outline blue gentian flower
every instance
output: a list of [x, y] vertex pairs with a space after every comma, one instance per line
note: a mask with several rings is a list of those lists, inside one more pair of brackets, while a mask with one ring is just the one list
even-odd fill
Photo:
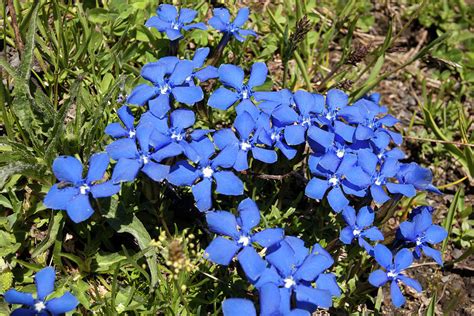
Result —
[[207, 137], [200, 140], [191, 142], [190, 145], [195, 151], [199, 159], [195, 162], [179, 161], [171, 170], [167, 180], [172, 184], [181, 186], [184, 185], [192, 187], [192, 192], [195, 199], [197, 208], [201, 211], [206, 211], [212, 208], [212, 182], [216, 183], [215, 193], [227, 195], [242, 195], [244, 188], [242, 181], [231, 171], [226, 170], [223, 168], [231, 168], [233, 164], [233, 159], [225, 160], [230, 156], [221, 153], [212, 158], [215, 152], [214, 144]]
[[334, 211], [339, 212], [349, 205], [349, 200], [346, 198], [344, 193], [359, 196], [365, 196], [365, 189], [370, 182], [370, 179], [360, 167], [356, 166], [357, 158], [354, 154], [345, 154], [340, 162], [335, 161], [334, 165], [327, 169], [320, 166], [318, 161], [322, 158], [312, 154], [309, 159], [309, 166], [311, 171], [314, 176], [308, 183], [305, 190], [306, 196], [314, 199], [321, 200], [328, 191], [327, 198], [330, 205]]
[[[261, 85], [265, 82], [268, 70], [265, 64], [266, 63], [258, 62], [252, 65], [250, 76], [247, 82], [244, 84], [244, 72], [241, 67], [229, 64], [224, 64], [220, 66], [218, 70], [219, 74], [219, 80], [223, 83], [225, 87], [221, 87], [213, 92], [208, 101], [209, 106], [222, 110], [227, 110], [232, 105], [238, 101], [240, 102], [236, 109], [238, 114], [246, 111], [250, 113], [254, 119], [255, 119], [259, 112], [251, 100], [254, 88]], [[232, 87], [234, 90], [227, 89]]]
[[374, 213], [370, 207], [366, 206], [361, 208], [356, 216], [355, 208], [348, 206], [342, 212], [343, 217], [348, 225], [341, 231], [339, 239], [345, 244], [351, 244], [355, 237], [358, 241], [360, 246], [364, 248], [369, 254], [373, 252], [373, 247], [364, 239], [366, 238], [372, 241], [378, 241], [384, 239], [383, 235], [377, 227], [373, 227]]
[[208, 22], [213, 28], [223, 33], [236, 38], [239, 42], [244, 42], [247, 36], [258, 36], [254, 31], [241, 28], [248, 19], [249, 15], [249, 8], [240, 8], [234, 20], [231, 23], [231, 17], [228, 9], [224, 8], [216, 8], [212, 11], [214, 15]]
[[136, 128], [136, 139], [126, 138], [119, 139], [108, 145], [106, 149], [110, 157], [117, 161], [112, 174], [112, 181], [115, 183], [133, 181], [137, 176], [140, 170], [157, 182], [162, 181], [168, 175], [170, 167], [166, 165], [160, 164], [161, 160], [156, 160], [154, 149], [150, 144], [150, 139], [155, 129], [149, 124], [144, 124]]
[[396, 307], [401, 307], [406, 301], [397, 282], [401, 282], [413, 288], [418, 292], [422, 291], [422, 288], [419, 282], [401, 273], [413, 263], [413, 256], [410, 250], [403, 248], [396, 254], [394, 260], [390, 250], [385, 246], [381, 244], [377, 244], [374, 248], [374, 256], [376, 260], [385, 270], [377, 270], [372, 272], [369, 276], [369, 283], [376, 287], [380, 287], [391, 281], [390, 290], [392, 302]]
[[83, 170], [81, 162], [76, 158], [69, 156], [61, 156], [55, 159], [52, 166], [53, 172], [60, 182], [52, 186], [44, 199], [44, 203], [46, 207], [57, 210], [66, 210], [69, 217], [76, 223], [82, 222], [92, 216], [94, 211], [89, 200], [91, 196], [95, 198], [108, 197], [117, 193], [120, 189], [120, 185], [116, 184], [109, 180], [102, 183], [97, 183], [102, 180], [109, 164], [109, 156], [105, 153], [98, 153], [91, 156], [89, 163], [89, 168], [86, 178], [82, 178]]
[[117, 110], [117, 113], [123, 125], [118, 122], [110, 123], [105, 129], [105, 133], [109, 135], [114, 138], [123, 138], [125, 137], [134, 138], [136, 133], [134, 125], [134, 117], [130, 110], [130, 108], [124, 105]]
[[[263, 288], [268, 283], [276, 284], [280, 291], [280, 302], [275, 301], [273, 309], [279, 308], [280, 310], [289, 311], [292, 294], [295, 294], [297, 308], [302, 308], [313, 312], [317, 307], [328, 308], [332, 305], [332, 294], [341, 294], [338, 285], [331, 282], [332, 277], [322, 277], [318, 283], [318, 277], [322, 275], [324, 271], [330, 267], [334, 262], [330, 255], [319, 245], [314, 245], [312, 253], [304, 245], [304, 241], [296, 237], [288, 236], [277, 245], [269, 249], [265, 259], [272, 265], [265, 269], [258, 280], [255, 284], [261, 295], [270, 296], [266, 291], [274, 291], [270, 288]], [[316, 287], [312, 287], [315, 282]], [[332, 288], [335, 284], [336, 288]]]
[[[258, 131], [255, 131], [256, 127], [256, 123], [248, 112], [244, 112], [237, 116], [234, 122], [234, 126], [238, 134], [239, 138], [238, 139], [231, 129], [223, 129], [218, 131], [213, 135], [215, 144], [222, 151], [221, 155], [225, 156], [226, 161], [234, 160], [233, 168], [237, 171], [243, 171], [248, 169], [248, 153], [251, 152], [254, 158], [266, 163], [273, 163], [277, 161], [277, 155], [275, 151], [258, 146]], [[253, 134], [256, 133], [257, 137]]]
[[385, 159], [380, 166], [378, 157], [369, 149], [362, 149], [357, 152], [358, 158], [358, 163], [371, 179], [370, 184], [370, 194], [377, 204], [383, 204], [391, 198], [385, 192], [384, 188], [385, 186], [390, 193], [398, 193], [408, 197], [412, 197], [416, 195], [415, 187], [411, 184], [403, 183], [395, 183], [389, 180], [394, 178], [399, 172], [399, 163], [397, 159], [389, 158]]
[[65, 292], [62, 296], [48, 300], [47, 297], [54, 291], [55, 271], [53, 267], [46, 267], [36, 273], [35, 280], [37, 295], [35, 299], [32, 294], [17, 291], [13, 289], [8, 290], [4, 295], [5, 301], [10, 304], [22, 304], [24, 307], [14, 310], [11, 315], [15, 316], [30, 315], [46, 316], [47, 315], [59, 315], [74, 310], [79, 303], [75, 296], [69, 292]]
[[[265, 269], [266, 263], [260, 256], [252, 246], [253, 242], [267, 248], [281, 241], [283, 238], [284, 231], [279, 228], [269, 228], [253, 234], [252, 231], [260, 222], [260, 213], [256, 204], [251, 199], [247, 198], [238, 205], [238, 218], [228, 211], [216, 211], [207, 213], [206, 218], [210, 230], [220, 235], [213, 240], [205, 250], [205, 257], [215, 263], [223, 265], [228, 265], [236, 254], [239, 262], [242, 268], [250, 280], [256, 280]], [[230, 238], [222, 237], [225, 236]]]
[[176, 40], [183, 37], [181, 30], [187, 31], [193, 29], [197, 29], [206, 30], [207, 28], [205, 24], [201, 22], [189, 24], [196, 18], [197, 11], [185, 8], [182, 8], [178, 14], [177, 8], [172, 5], [166, 4], [161, 4], [157, 10], [157, 16], [153, 16], [146, 22], [145, 26], [155, 28], [161, 32], [165, 32], [170, 40]]
[[420, 214], [425, 210], [431, 214], [433, 214], [435, 209], [433, 207], [429, 206], [419, 206], [415, 208], [409, 213], [408, 219], [409, 217], [409, 220], [413, 220], [413, 219], [416, 215]]
[[411, 163], [407, 164], [401, 164], [397, 177], [400, 183], [408, 184], [413, 185], [416, 189], [430, 192], [438, 194], [442, 194], [440, 190], [435, 187], [432, 183], [432, 174], [430, 170], [426, 168], [421, 167], [416, 163]]
[[194, 68], [192, 75], [186, 78], [185, 82], [191, 86], [195, 85], [193, 78], [197, 78], [202, 82], [206, 81], [210, 79], [216, 78], [219, 76], [218, 69], [213, 66], [207, 66], [203, 68], [206, 59], [209, 54], [210, 50], [207, 46], [206, 48], [201, 48], [197, 49], [194, 56], [192, 61]]
[[162, 58], [159, 61], [146, 64], [141, 71], [141, 76], [152, 83], [154, 85], [141, 84], [136, 87], [130, 94], [127, 100], [128, 103], [143, 106], [148, 102], [150, 111], [156, 116], [160, 118], [164, 117], [170, 108], [170, 95], [172, 95], [176, 101], [189, 105], [191, 105], [202, 100], [204, 96], [201, 87], [187, 84], [186, 79], [192, 76], [196, 65], [192, 61], [186, 60], [180, 60], [175, 57], [171, 56]]
[[284, 132], [286, 142], [290, 145], [299, 145], [306, 141], [306, 133], [313, 135], [315, 141], [321, 140], [323, 144], [332, 143], [334, 136], [331, 134], [313, 125], [317, 115], [323, 111], [324, 105], [324, 98], [320, 95], [307, 92], [308, 91], [298, 90], [293, 94], [294, 106], [283, 104], [273, 111], [272, 117], [283, 125], [286, 125]]
[[[284, 131], [286, 126], [282, 126], [282, 124], [277, 121], [273, 121], [273, 123], [268, 122], [263, 128], [259, 129], [258, 140], [269, 147], [275, 147], [279, 149], [289, 160], [293, 159], [297, 153], [297, 149], [290, 146], [286, 143], [284, 136]], [[263, 115], [258, 118], [262, 119]]]
[[401, 223], [399, 229], [401, 234], [406, 242], [410, 244], [414, 244], [415, 246], [413, 253], [416, 259], [421, 258], [421, 250], [427, 256], [433, 258], [441, 267], [443, 264], [441, 252], [429, 246], [442, 242], [447, 237], [448, 233], [444, 228], [438, 225], [434, 225], [432, 222], [432, 215], [428, 209], [422, 209], [421, 212], [413, 217], [412, 221], [406, 221]]
[[183, 153], [185, 154], [187, 158], [194, 162], [197, 162], [199, 158], [195, 150], [190, 145], [187, 139], [189, 135], [192, 140], [197, 140], [208, 134], [211, 130], [196, 130], [189, 134], [187, 134], [187, 129], [194, 125], [195, 121], [195, 115], [193, 111], [182, 109], [177, 109], [170, 113], [169, 118], [169, 124], [166, 119], [163, 124], [158, 124], [154, 125], [156, 132], [152, 134], [151, 139], [152, 144], [156, 151], [153, 155], [153, 158], [157, 161], [161, 161], [167, 158], [175, 157]]

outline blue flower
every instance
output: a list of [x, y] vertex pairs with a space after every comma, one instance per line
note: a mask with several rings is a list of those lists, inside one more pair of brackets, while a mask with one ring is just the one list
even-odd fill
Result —
[[197, 29], [206, 30], [207, 28], [205, 24], [201, 22], [190, 24], [195, 18], [197, 14], [197, 11], [185, 8], [182, 8], [178, 14], [177, 8], [172, 5], [166, 4], [161, 4], [157, 10], [157, 16], [153, 16], [146, 22], [145, 26], [155, 28], [161, 32], [165, 32], [170, 40], [176, 40], [182, 38], [183, 36], [181, 32], [182, 29], [186, 31], [193, 29]]
[[98, 153], [91, 156], [89, 163], [89, 168], [86, 178], [82, 178], [83, 170], [81, 162], [75, 158], [70, 156], [61, 156], [55, 159], [52, 168], [56, 177], [60, 182], [52, 186], [44, 200], [45, 206], [52, 209], [61, 210], [66, 210], [70, 218], [77, 223], [81, 222], [89, 218], [94, 212], [89, 200], [90, 196], [96, 198], [112, 196], [120, 190], [120, 185], [116, 184], [109, 180], [102, 183], [96, 183], [102, 180], [109, 164], [109, 156], [105, 153]]
[[[220, 150], [222, 150], [221, 155], [225, 156], [226, 161], [234, 161], [233, 166], [236, 171], [243, 171], [248, 169], [248, 153], [251, 152], [254, 158], [266, 163], [273, 163], [277, 161], [277, 155], [275, 151], [258, 146], [258, 131], [255, 131], [256, 127], [256, 123], [248, 112], [243, 112], [234, 120], [234, 126], [239, 135], [238, 139], [231, 129], [224, 129], [220, 130], [213, 135], [215, 143]], [[254, 132], [257, 136], [255, 138]]]
[[17, 291], [13, 289], [8, 290], [4, 295], [4, 300], [10, 304], [20, 304], [25, 307], [14, 310], [11, 315], [15, 316], [28, 315], [36, 315], [40, 316], [51, 315], [59, 315], [74, 310], [80, 302], [69, 292], [65, 292], [62, 296], [48, 300], [47, 296], [54, 292], [55, 272], [54, 267], [46, 267], [36, 273], [35, 277], [35, 281], [37, 293], [37, 297], [35, 299], [32, 294]]
[[439, 194], [442, 194], [440, 190], [435, 187], [432, 183], [432, 174], [430, 170], [426, 168], [421, 167], [416, 163], [410, 163], [408, 164], [402, 164], [398, 173], [397, 172], [397, 177], [400, 183], [408, 184], [413, 185], [416, 189], [421, 190], [427, 191]]
[[194, 66], [193, 74], [185, 79], [185, 83], [189, 84], [191, 86], [195, 85], [193, 78], [197, 78], [200, 82], [206, 81], [210, 79], [216, 78], [219, 76], [217, 68], [213, 66], [209, 66], [203, 67], [206, 59], [210, 51], [208, 47], [197, 49], [193, 58], [192, 62]]
[[[266, 266], [265, 262], [252, 246], [253, 241], [267, 248], [282, 240], [284, 232], [281, 228], [275, 228], [265, 229], [256, 233], [251, 232], [260, 223], [260, 213], [256, 204], [251, 199], [247, 198], [240, 203], [238, 207], [238, 218], [228, 211], [216, 211], [207, 213], [206, 218], [210, 230], [220, 235], [213, 240], [205, 250], [205, 257], [215, 263], [223, 265], [228, 265], [236, 254], [239, 262], [247, 277], [252, 280], [256, 280], [264, 270]], [[222, 237], [225, 236], [230, 238]]]
[[[268, 70], [265, 64], [266, 63], [258, 62], [252, 65], [250, 76], [247, 82], [244, 84], [244, 72], [241, 67], [229, 64], [224, 64], [220, 66], [218, 70], [219, 76], [219, 80], [223, 83], [225, 87], [221, 87], [213, 92], [208, 101], [209, 106], [222, 110], [227, 110], [232, 105], [238, 101], [240, 102], [236, 109], [238, 114], [246, 111], [250, 113], [254, 119], [259, 112], [251, 100], [254, 88], [261, 85], [265, 82]], [[233, 88], [234, 90], [227, 89], [226, 87]]]
[[354, 238], [357, 238], [359, 245], [365, 249], [369, 254], [373, 252], [373, 247], [364, 239], [367, 238], [372, 241], [378, 241], [384, 239], [383, 235], [377, 227], [373, 227], [374, 215], [373, 210], [367, 206], [361, 208], [356, 216], [355, 209], [349, 206], [343, 209], [342, 215], [348, 225], [341, 231], [339, 239], [345, 244], [351, 244]]
[[332, 265], [334, 261], [329, 254], [320, 245], [316, 244], [311, 252], [304, 245], [304, 241], [296, 237], [288, 236], [278, 244], [268, 249], [268, 253], [265, 258], [272, 266], [267, 267], [255, 284], [261, 296], [272, 296], [266, 291], [275, 291], [271, 288], [265, 288], [266, 284], [271, 283], [278, 287], [280, 295], [280, 301], [274, 300], [273, 307], [266, 306], [267, 309], [288, 312], [290, 309], [292, 296], [294, 293], [296, 300], [296, 307], [312, 311], [314, 311], [317, 307], [328, 308], [332, 305], [332, 296], [340, 296], [340, 290], [332, 275], [322, 273]]
[[447, 231], [442, 227], [438, 225], [434, 225], [432, 222], [432, 214], [428, 209], [424, 208], [418, 214], [413, 217], [412, 221], [406, 221], [401, 223], [399, 229], [401, 234], [406, 242], [410, 244], [414, 244], [415, 246], [413, 253], [416, 259], [421, 258], [421, 250], [426, 255], [434, 259], [439, 265], [443, 265], [442, 257], [440, 251], [439, 251], [429, 246], [435, 244], [442, 242], [447, 236]]
[[395, 180], [395, 177], [399, 171], [399, 163], [397, 159], [391, 158], [385, 159], [381, 165], [379, 158], [369, 149], [362, 149], [357, 152], [358, 158], [358, 163], [371, 179], [370, 184], [370, 194], [377, 204], [383, 204], [391, 198], [385, 192], [384, 188], [385, 186], [390, 193], [398, 193], [408, 197], [412, 197], [416, 195], [415, 187], [411, 184], [403, 183], [395, 183], [389, 180], [391, 179]]
[[306, 132], [314, 140], [324, 144], [333, 142], [334, 135], [314, 126], [317, 114], [322, 112], [324, 107], [324, 98], [320, 95], [307, 92], [308, 91], [298, 90], [293, 94], [294, 106], [283, 104], [274, 110], [272, 114], [272, 117], [283, 125], [285, 125], [284, 134], [287, 144], [292, 145], [298, 145], [304, 143], [306, 140]]
[[379, 265], [385, 269], [385, 271], [380, 269], [372, 272], [369, 276], [369, 283], [376, 287], [382, 287], [386, 282], [391, 282], [390, 289], [392, 302], [396, 307], [400, 307], [405, 303], [405, 299], [397, 282], [401, 282], [413, 288], [418, 292], [422, 291], [422, 288], [418, 281], [410, 278], [401, 273], [413, 263], [413, 256], [410, 250], [403, 248], [396, 254], [394, 260], [390, 250], [385, 246], [381, 244], [377, 244], [374, 248], [374, 256]]
[[206, 211], [212, 208], [212, 182], [216, 183], [215, 193], [227, 195], [243, 195], [244, 186], [242, 182], [232, 171], [224, 170], [224, 168], [231, 168], [233, 164], [233, 159], [225, 160], [230, 156], [221, 153], [212, 158], [215, 152], [214, 144], [207, 137], [200, 140], [191, 142], [190, 145], [195, 151], [199, 157], [197, 161], [193, 162], [181, 161], [174, 165], [168, 177], [168, 181], [172, 184], [182, 186], [182, 185], [191, 186], [193, 195], [195, 199], [197, 208], [201, 211]]
[[114, 138], [123, 138], [125, 137], [134, 138], [136, 133], [134, 125], [134, 117], [130, 110], [130, 108], [124, 105], [117, 110], [118, 115], [123, 125], [118, 122], [110, 123], [105, 129], [105, 133], [109, 135]]
[[170, 108], [170, 95], [172, 95], [176, 101], [190, 105], [202, 100], [204, 96], [202, 89], [198, 86], [191, 86], [185, 82], [187, 78], [192, 77], [195, 66], [194, 62], [187, 60], [181, 60], [172, 56], [160, 58], [159, 61], [146, 64], [142, 69], [141, 76], [152, 83], [154, 85], [141, 84], [136, 87], [130, 94], [127, 100], [128, 103], [143, 106], [148, 102], [149, 108], [152, 113], [159, 118], [164, 117]]
[[312, 174], [316, 176], [310, 180], [307, 185], [305, 191], [306, 196], [314, 199], [321, 200], [328, 191], [327, 198], [330, 205], [334, 211], [339, 212], [349, 205], [349, 201], [345, 196], [344, 192], [347, 194], [352, 194], [358, 196], [365, 196], [365, 188], [370, 183], [370, 179], [360, 167], [356, 166], [357, 158], [354, 154], [345, 154], [340, 162], [336, 161], [327, 169], [319, 165], [320, 157], [312, 154], [309, 159], [309, 166]]
[[169, 118], [169, 125], [166, 118], [163, 122], [165, 124], [157, 124], [153, 125], [157, 133], [153, 133], [151, 139], [152, 144], [156, 151], [153, 155], [153, 158], [157, 161], [161, 161], [167, 158], [175, 157], [183, 153], [185, 154], [187, 158], [194, 162], [197, 162], [199, 158], [197, 153], [190, 145], [187, 139], [188, 135], [192, 140], [197, 140], [208, 134], [211, 130], [196, 130], [189, 134], [187, 134], [187, 129], [194, 125], [195, 121], [195, 115], [193, 111], [182, 109], [178, 109], [170, 113]]
[[144, 124], [137, 127], [136, 132], [136, 139], [126, 138], [119, 139], [108, 145], [106, 149], [110, 157], [117, 161], [112, 174], [112, 180], [114, 183], [127, 182], [135, 180], [140, 170], [155, 181], [159, 182], [165, 179], [169, 172], [170, 167], [159, 163], [162, 159], [154, 152], [154, 148], [150, 145], [152, 134], [155, 130], [151, 124]]
[[223, 33], [236, 38], [239, 42], [244, 42], [247, 36], [255, 36], [257, 35], [254, 31], [241, 28], [248, 19], [249, 15], [249, 9], [245, 7], [240, 9], [237, 14], [233, 22], [230, 21], [231, 17], [228, 9], [224, 8], [217, 8], [213, 10], [214, 16], [210, 19], [208, 23], [215, 29]]
[[[297, 153], [297, 149], [290, 146], [286, 143], [284, 135], [285, 125], [283, 125], [277, 121], [270, 122], [269, 118], [264, 118], [264, 115], [260, 115], [258, 124], [264, 127], [259, 129], [258, 137], [258, 141], [270, 147], [275, 147], [279, 149], [287, 158], [291, 160], [295, 157]], [[268, 122], [263, 123], [261, 122], [265, 120]]]
[[254, 99], [259, 102], [258, 106], [260, 110], [267, 114], [271, 115], [277, 109], [282, 106], [291, 107], [294, 109], [296, 106], [293, 93], [287, 89], [283, 89], [278, 91], [257, 91], [253, 93]]

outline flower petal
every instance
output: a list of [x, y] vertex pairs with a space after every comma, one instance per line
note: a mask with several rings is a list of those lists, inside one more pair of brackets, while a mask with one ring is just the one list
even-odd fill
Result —
[[238, 206], [238, 210], [239, 214], [238, 221], [243, 231], [248, 234], [255, 227], [260, 223], [260, 212], [255, 202], [251, 198], [247, 198], [240, 202]]
[[217, 234], [231, 237], [235, 239], [239, 239], [240, 235], [239, 231], [237, 229], [237, 222], [236, 217], [232, 213], [225, 211], [213, 211], [215, 212], [210, 212], [206, 214], [206, 220], [209, 226], [209, 230]]
[[46, 304], [47, 309], [51, 312], [56, 315], [62, 314], [73, 310], [76, 308], [79, 303], [75, 296], [70, 293], [71, 292], [67, 292], [60, 297], [49, 300]]
[[54, 184], [48, 192], [44, 199], [43, 203], [44, 203], [46, 207], [56, 210], [65, 210], [70, 200], [75, 197], [79, 193], [79, 189], [75, 187], [67, 187], [60, 189], [58, 188], [59, 184]]
[[112, 181], [115, 183], [123, 182], [127, 182], [135, 180], [140, 169], [142, 165], [139, 160], [133, 159], [121, 158], [114, 167], [112, 175]]
[[13, 289], [10, 289], [4, 293], [4, 298], [7, 303], [12, 304], [19, 304], [24, 305], [33, 306], [35, 301], [32, 295], [33, 294], [21, 292]]
[[348, 226], [341, 230], [339, 238], [344, 244], [351, 244], [353, 239], [354, 239], [354, 236], [352, 227]]
[[428, 246], [422, 245], [422, 249], [425, 255], [435, 260], [438, 265], [443, 266], [443, 262], [441, 252]]
[[305, 191], [306, 196], [307, 196], [314, 199], [321, 200], [324, 196], [329, 186], [328, 182], [326, 180], [322, 180], [318, 178], [313, 177], [306, 186]]
[[179, 161], [172, 167], [167, 180], [172, 184], [177, 186], [181, 186], [185, 185], [189, 186], [194, 183], [198, 176], [196, 169], [192, 166], [186, 161]]
[[253, 303], [249, 300], [237, 298], [232, 298], [230, 299], [225, 299], [222, 304], [222, 310], [224, 316], [239, 316], [243, 315], [250, 316], [256, 316], [257, 314]]
[[179, 14], [178, 21], [184, 24], [186, 24], [192, 22], [195, 18], [197, 14], [197, 11], [191, 9], [185, 8], [181, 8], [179, 12]]
[[146, 84], [140, 84], [132, 90], [127, 99], [127, 103], [142, 106], [146, 104], [148, 100], [152, 99], [156, 94], [155, 88], [150, 86]]
[[106, 134], [114, 138], [118, 138], [127, 137], [129, 136], [129, 131], [128, 131], [124, 128], [123, 128], [121, 124], [117, 122], [115, 122], [108, 125], [107, 125], [104, 131]]
[[52, 167], [53, 171], [55, 175], [58, 180], [74, 184], [79, 183], [82, 179], [82, 175], [83, 169], [82, 165], [80, 161], [74, 157], [70, 156], [58, 156], [54, 161]]
[[395, 268], [397, 272], [399, 272], [407, 268], [412, 264], [413, 260], [413, 256], [411, 251], [405, 248], [397, 252], [394, 259]]
[[387, 274], [385, 271], [381, 270], [375, 270], [369, 275], [369, 279], [368, 279], [370, 284], [376, 287], [380, 287], [384, 285], [388, 280]]
[[173, 127], [181, 129], [185, 129], [193, 125], [195, 121], [195, 115], [193, 111], [181, 109], [179, 109], [174, 111], [170, 114], [170, 118], [171, 124]]
[[420, 283], [416, 280], [408, 277], [404, 275], [398, 275], [398, 279], [405, 284], [417, 291], [417, 292], [421, 292], [422, 291], [422, 287]]
[[385, 246], [381, 244], [377, 244], [374, 248], [374, 256], [376, 260], [381, 266], [385, 268], [389, 267], [392, 263], [393, 261], [393, 257], [391, 251]]
[[332, 306], [332, 300], [331, 293], [327, 290], [317, 289], [310, 287], [302, 285], [298, 285], [295, 290], [296, 294], [296, 301], [303, 303], [308, 303], [316, 305], [318, 307], [324, 308], [328, 308]]
[[374, 214], [373, 210], [369, 207], [365, 206], [358, 210], [357, 219], [356, 221], [357, 225], [361, 228], [371, 226], [374, 220]]
[[167, 4], [161, 4], [157, 10], [157, 13], [159, 17], [165, 21], [171, 22], [175, 21], [178, 15], [177, 9], [173, 5]]
[[233, 25], [236, 27], [240, 27], [248, 20], [249, 14], [249, 8], [247, 7], [246, 7], [239, 9], [239, 10], [233, 22]]
[[135, 139], [126, 138], [122, 138], [114, 141], [105, 148], [107, 152], [112, 159], [117, 160], [124, 158], [133, 159], [138, 156], [138, 151]]
[[86, 182], [89, 183], [100, 180], [104, 177], [105, 172], [109, 164], [110, 159], [107, 153], [97, 153], [93, 155], [92, 155], [90, 159], [89, 160], [89, 168], [86, 179]]
[[204, 258], [205, 258], [217, 264], [225, 265], [229, 265], [232, 259], [240, 248], [237, 243], [233, 241], [220, 236], [218, 236], [211, 242], [205, 250], [204, 254]]
[[[268, 71], [268, 69], [265, 63], [261, 62], [257, 62], [252, 65], [250, 76], [250, 77], [247, 84], [250, 89], [251, 89], [258, 86], [263, 85], [266, 79]], [[239, 13], [243, 10], [242, 9], [238, 11], [240, 12]], [[239, 17], [237, 16], [236, 20]]]
[[391, 299], [394, 306], [398, 308], [402, 306], [405, 302], [406, 300], [401, 291], [398, 285], [396, 280], [392, 281], [390, 288]]
[[153, 180], [157, 182], [160, 182], [164, 180], [168, 175], [170, 170], [170, 166], [157, 163], [151, 161], [149, 162], [143, 166], [141, 170], [146, 174]]
[[238, 255], [238, 260], [243, 270], [246, 275], [251, 281], [251, 282], [255, 282], [260, 276], [265, 269], [266, 263], [260, 256], [252, 246], [246, 246]]
[[327, 196], [328, 201], [331, 207], [335, 212], [339, 212], [347, 206], [349, 205], [349, 201], [345, 196], [339, 186], [337, 186], [332, 188], [329, 192]]
[[238, 195], [242, 195], [244, 191], [244, 187], [243, 183], [238, 176], [237, 176], [231, 171], [220, 171], [213, 174], [214, 178], [216, 182], [217, 186], [215, 191], [220, 194], [236, 196]]
[[160, 94], [159, 96], [149, 101], [148, 103], [150, 111], [153, 115], [159, 118], [163, 118], [168, 112], [170, 109], [170, 99], [169, 101], [170, 95], [168, 94]]
[[119, 192], [121, 187], [120, 184], [115, 183], [112, 181], [107, 181], [102, 183], [94, 185], [90, 188], [90, 191], [94, 198], [98, 198], [109, 197]]
[[67, 209], [67, 213], [73, 222], [78, 223], [86, 220], [91, 217], [94, 212], [91, 205], [90, 206], [89, 195], [79, 194], [69, 202]]
[[235, 92], [223, 87], [220, 87], [211, 94], [207, 103], [210, 107], [215, 108], [222, 110], [226, 110], [232, 105], [239, 99], [239, 95]]
[[252, 240], [256, 242], [263, 247], [268, 248], [278, 243], [283, 240], [284, 236], [284, 230], [280, 228], [268, 228], [256, 233], [252, 236]]
[[197, 207], [201, 212], [209, 210], [212, 206], [212, 191], [211, 189], [212, 183], [209, 179], [205, 178], [203, 180], [192, 186], [192, 191], [196, 204]]
[[277, 161], [278, 157], [277, 153], [274, 150], [266, 149], [259, 147], [253, 147], [252, 150], [252, 154], [254, 158], [258, 160], [266, 163], [269, 164], [275, 163]]
[[218, 69], [219, 74], [219, 78], [222, 83], [227, 86], [229, 86], [239, 91], [242, 88], [243, 84], [244, 74], [243, 69], [239, 67], [231, 64], [222, 64]]
[[305, 138], [306, 128], [300, 125], [290, 125], [285, 127], [284, 131], [285, 141], [286, 141], [288, 145], [297, 145], [301, 144], [305, 142]]
[[446, 230], [442, 227], [438, 225], [431, 225], [425, 232], [424, 240], [432, 244], [440, 243], [442, 241], [446, 238], [448, 234]]

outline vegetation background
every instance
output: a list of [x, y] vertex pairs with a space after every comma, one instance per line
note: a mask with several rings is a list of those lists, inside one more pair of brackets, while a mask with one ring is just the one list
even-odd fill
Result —
[[[163, 35], [143, 25], [160, 3], [150, 0], [70, 1], [0, 0], [0, 294], [11, 287], [32, 289], [32, 274], [50, 263], [60, 271], [59, 290], [71, 289], [82, 305], [74, 314], [86, 314], [88, 310], [100, 315], [192, 315], [219, 314], [221, 301], [227, 297], [252, 297], [252, 292], [235, 267], [230, 272], [201, 260], [202, 251], [213, 236], [203, 229], [202, 218], [193, 208], [189, 193], [165, 187], [155, 191], [145, 179], [122, 189], [120, 207], [116, 199], [107, 200], [89, 222], [75, 225], [61, 213], [45, 209], [41, 199], [55, 180], [50, 167], [57, 154], [76, 155], [85, 162], [92, 152], [101, 151], [110, 140], [103, 133], [105, 126], [114, 120], [120, 101], [138, 81], [141, 65], [167, 55], [169, 42]], [[405, 137], [404, 148], [410, 159], [430, 168], [434, 174], [434, 182], [445, 194], [439, 197], [422, 193], [411, 199], [402, 200], [393, 218], [384, 224], [384, 232], [389, 233], [414, 205], [433, 205], [436, 209], [436, 218], [449, 232], [448, 240], [443, 244], [445, 266], [441, 268], [428, 262], [411, 271], [423, 286], [423, 294], [412, 293], [403, 310], [393, 311], [387, 294], [372, 287], [361, 291], [371, 269], [371, 263], [359, 254], [336, 251], [339, 256], [335, 271], [344, 293], [330, 312], [362, 314], [372, 310], [378, 313], [473, 315], [474, 311], [473, 216], [472, 212], [474, 165], [473, 149], [474, 5], [471, 0], [387, 1], [351, 0], [224, 1], [226, 6], [235, 13], [241, 6], [249, 6], [252, 12], [250, 25], [260, 36], [242, 44], [234, 42], [225, 49], [223, 62], [239, 64], [246, 70], [255, 61], [265, 61], [271, 71], [268, 86], [323, 92], [332, 87], [343, 89], [354, 99], [369, 91], [381, 92], [382, 101], [401, 122], [397, 127]], [[301, 234], [308, 243], [317, 241], [328, 245], [341, 226], [327, 209], [304, 201], [297, 191], [297, 178], [268, 179], [255, 177], [249, 180], [258, 190], [251, 193], [265, 215], [267, 225], [282, 225], [289, 234]], [[181, 42], [180, 55], [190, 59], [196, 47], [216, 46], [221, 36], [215, 31], [193, 30]], [[198, 10], [200, 20], [207, 20], [213, 7], [222, 6], [224, 2], [182, 0], [173, 4]], [[292, 48], [291, 36], [305, 15], [310, 29], [299, 44]], [[268, 174], [283, 174], [298, 166], [287, 164], [263, 170]], [[9, 314], [9, 306], [0, 301], [0, 314]], [[223, 114], [217, 118], [223, 125], [231, 119]]]

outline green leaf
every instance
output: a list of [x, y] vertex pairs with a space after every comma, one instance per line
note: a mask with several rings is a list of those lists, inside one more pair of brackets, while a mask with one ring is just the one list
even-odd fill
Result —
[[63, 212], [59, 211], [55, 211], [55, 215], [51, 217], [49, 224], [47, 235], [33, 252], [32, 251], [31, 257], [34, 258], [42, 254], [53, 245], [60, 230], [64, 222]]
[[426, 315], [427, 316], [434, 316], [435, 314], [435, 310], [437, 298], [436, 292], [434, 292], [427, 310]]
[[443, 241], [442, 247], [442, 251], [440, 252], [444, 253], [452, 231], [453, 227], [453, 222], [455, 214], [458, 208], [459, 203], [461, 196], [464, 197], [464, 191], [462, 187], [460, 187], [457, 191], [451, 203], [446, 216], [443, 226], [446, 230], [448, 234], [447, 238]]
[[[110, 209], [106, 215], [107, 221], [111, 227], [120, 233], [129, 233], [135, 238], [138, 245], [141, 250], [149, 248], [150, 243], [152, 240], [148, 232], [143, 224], [134, 214], [128, 213], [126, 211], [121, 204], [120, 205], [116, 199], [112, 199]], [[157, 259], [155, 251], [149, 251], [145, 256], [150, 270], [151, 280], [150, 288], [153, 288], [157, 284], [158, 280]]]
[[0, 188], [3, 188], [8, 179], [12, 176], [16, 174], [22, 174], [20, 175], [30, 176], [40, 180], [40, 175], [44, 170], [43, 166], [36, 164], [23, 162], [21, 161], [16, 161], [3, 166], [0, 169]]

